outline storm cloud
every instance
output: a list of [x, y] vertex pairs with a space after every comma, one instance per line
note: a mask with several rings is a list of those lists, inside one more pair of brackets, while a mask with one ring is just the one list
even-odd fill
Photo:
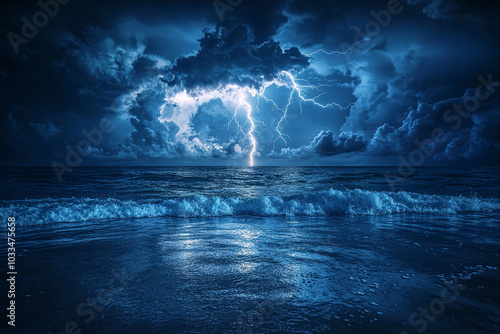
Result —
[[279, 43], [271, 39], [257, 45], [253, 31], [247, 26], [228, 20], [219, 25], [213, 30], [205, 30], [204, 35], [200, 40], [200, 50], [193, 56], [178, 58], [172, 72], [176, 78], [169, 84], [174, 85], [182, 85], [188, 88], [210, 86], [216, 87], [231, 84], [242, 86], [259, 87], [265, 81], [272, 81], [281, 71], [305, 68], [309, 65], [309, 59], [300, 52], [298, 48], [294, 47], [282, 51]]
[[353, 133], [348, 133], [342, 132], [336, 139], [332, 131], [326, 130], [327, 131], [322, 131], [308, 144], [295, 149], [287, 148], [281, 150], [276, 156], [284, 158], [301, 158], [308, 157], [312, 155], [325, 156], [331, 156], [356, 151], [360, 151], [366, 148], [366, 143], [360, 135]]
[[[54, 161], [64, 162], [68, 148], [76, 149], [85, 132], [98, 128], [102, 119], [110, 119], [115, 130], [105, 135], [100, 143], [87, 148], [82, 165], [138, 164], [143, 165], [224, 164], [246, 165], [251, 147], [248, 132], [252, 128], [247, 113], [253, 118], [257, 162], [261, 165], [287, 164], [344, 165], [398, 164], [400, 155], [407, 158], [416, 150], [426, 150], [424, 164], [500, 164], [499, 112], [500, 50], [497, 39], [500, 35], [499, 6], [494, 0], [477, 4], [469, 1], [413, 0], [400, 3], [402, 10], [384, 22], [379, 21], [391, 3], [377, 0], [359, 2], [323, 0], [244, 1], [225, 12], [222, 19], [211, 1], [188, 0], [183, 2], [127, 1], [92, 2], [72, 2], [59, 7], [59, 11], [16, 51], [7, 37], [10, 32], [23, 36], [23, 25], [42, 9], [37, 3], [26, 1], [2, 2], [0, 89], [2, 126], [0, 152], [3, 165], [49, 165]], [[477, 94], [484, 97], [472, 111], [465, 107]], [[365, 29], [376, 24], [380, 28], [371, 32]], [[347, 44], [354, 47], [344, 54]], [[363, 44], [356, 44], [364, 35]]]

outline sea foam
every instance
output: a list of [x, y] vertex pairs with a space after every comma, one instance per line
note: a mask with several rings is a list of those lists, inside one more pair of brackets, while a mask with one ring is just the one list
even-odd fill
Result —
[[500, 203], [498, 199], [484, 199], [473, 197], [428, 195], [405, 192], [380, 192], [361, 190], [331, 190], [292, 196], [267, 196], [252, 198], [229, 198], [196, 196], [173, 199], [162, 199], [143, 201], [121, 200], [112, 198], [102, 199], [82, 198], [44, 199], [4, 202], [0, 207], [0, 213], [2, 217], [15, 216], [18, 223], [25, 224], [39, 224], [61, 222], [73, 222], [106, 219], [157, 217], [187, 217], [252, 216], [321, 216], [344, 215], [384, 215], [398, 213], [428, 214], [445, 215], [464, 212], [483, 212], [500, 210]]

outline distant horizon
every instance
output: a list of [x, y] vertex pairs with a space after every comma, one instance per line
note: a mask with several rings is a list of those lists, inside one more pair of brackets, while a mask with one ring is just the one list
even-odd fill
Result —
[[[107, 167], [111, 168], [116, 167], [145, 168], [154, 167], [193, 167], [210, 168], [214, 167], [233, 168], [290, 168], [298, 167], [302, 168], [306, 167], [307, 168], [398, 168], [398, 165], [354, 165], [350, 166], [344, 165], [266, 165], [248, 166], [226, 165], [88, 165], [72, 168], [75, 170], [82, 168], [98, 168]], [[414, 169], [429, 168], [500, 168], [500, 165], [484, 165], [480, 166], [474, 165], [464, 166], [442, 165], [427, 165], [425, 166], [415, 166]], [[30, 165], [8, 166], [2, 165], [0, 168], [47, 168], [52, 169], [52, 166], [42, 165]]]

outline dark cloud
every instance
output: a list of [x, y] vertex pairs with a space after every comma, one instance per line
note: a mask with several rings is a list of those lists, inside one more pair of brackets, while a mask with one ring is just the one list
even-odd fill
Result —
[[[279, 123], [284, 141], [278, 137], [277, 127], [290, 96], [290, 84], [266, 89], [266, 96], [274, 101], [260, 100], [257, 111], [257, 97], [248, 95], [256, 122], [259, 162], [273, 164], [273, 157], [292, 158], [283, 163], [300, 163], [301, 158], [320, 163], [333, 163], [338, 156], [367, 164], [376, 159], [396, 160], [399, 154], [408, 155], [437, 128], [442, 128], [448, 140], [438, 144], [425, 163], [470, 162], [480, 164], [498, 162], [498, 96], [485, 101], [455, 129], [455, 121], [444, 122], [442, 114], [471, 94], [470, 87], [476, 87], [478, 75], [490, 73], [496, 82], [500, 76], [498, 37], [500, 33], [497, 1], [474, 2], [465, 0], [431, 1], [411, 0], [403, 3], [404, 10], [370, 38], [365, 47], [356, 47], [347, 56], [312, 52], [322, 49], [330, 51], [342, 49], [341, 43], [353, 44], [358, 29], [364, 30], [367, 23], [375, 20], [372, 13], [385, 10], [389, 1], [379, 0], [361, 2], [324, 0], [244, 1], [228, 10], [221, 21], [211, 1], [198, 0], [172, 1], [89, 1], [85, 2], [72, 1], [59, 8], [59, 13], [16, 53], [6, 37], [0, 43], [0, 98], [2, 102], [0, 155], [4, 164], [49, 164], [55, 159], [64, 160], [66, 146], [74, 147], [83, 138], [82, 131], [94, 129], [104, 117], [111, 119], [115, 129], [99, 145], [89, 148], [84, 164], [107, 163], [209, 163], [214, 158], [219, 165], [226, 159], [246, 163], [249, 145], [248, 139], [239, 134], [234, 121], [228, 126], [238, 104], [218, 97], [202, 97], [199, 88], [212, 89], [230, 84], [257, 88], [265, 81], [273, 80], [281, 70], [290, 70], [305, 87], [301, 92], [317, 102], [327, 104], [334, 102], [350, 108], [323, 108], [309, 101], [300, 103], [294, 94], [286, 118]], [[4, 1], [0, 6], [1, 34], [21, 33], [23, 15], [30, 20], [41, 7], [34, 1]], [[245, 130], [249, 127], [240, 108], [237, 118]]]
[[[439, 162], [464, 161], [473, 159], [485, 163], [500, 162], [500, 135], [497, 131], [500, 127], [500, 97], [499, 90], [500, 84], [498, 82], [489, 87], [490, 91], [482, 86], [483, 90], [468, 89], [462, 97], [440, 101], [434, 104], [420, 103], [417, 108], [409, 111], [400, 125], [395, 127], [385, 124], [377, 129], [368, 147], [368, 151], [373, 154], [400, 154], [407, 158], [414, 150], [421, 150], [425, 155], [426, 160]], [[482, 100], [474, 96], [485, 96]]]
[[308, 47], [321, 45], [330, 50], [332, 49], [337, 50], [341, 43], [352, 44], [355, 33], [353, 27], [358, 26], [362, 27], [374, 18], [370, 16], [370, 11], [384, 9], [387, 7], [387, 1], [381, 0], [374, 0], [359, 2], [355, 2], [347, 0], [314, 0], [310, 1], [294, 0], [290, 0], [285, 11], [288, 17], [288, 24], [284, 25], [282, 33], [291, 38], [298, 44], [304, 47]]
[[241, 153], [241, 147], [235, 142], [233, 141], [227, 145], [225, 149], [225, 154], [228, 156], [233, 156], [237, 154]]
[[364, 150], [366, 147], [366, 143], [361, 135], [354, 133], [350, 133], [342, 132], [336, 140], [335, 136], [331, 130], [325, 130], [327, 131], [322, 131], [308, 144], [295, 149], [291, 148], [284, 148], [278, 153], [273, 155], [273, 156], [285, 158], [304, 158], [316, 155], [323, 156], [332, 156], [345, 153]]
[[433, 0], [429, 1], [425, 0], [409, 0], [408, 3], [412, 5], [416, 5], [421, 8], [422, 12], [433, 19], [451, 19], [476, 21], [486, 23], [491, 23], [497, 21], [497, 14], [500, 9], [500, 3], [495, 0], [484, 0], [480, 2], [468, 0]]
[[281, 70], [303, 69], [309, 65], [309, 59], [305, 56], [295, 47], [283, 51], [278, 42], [271, 40], [258, 44], [251, 29], [245, 25], [237, 23], [231, 19], [219, 24], [215, 30], [206, 29], [204, 35], [200, 42], [200, 49], [196, 55], [177, 59], [175, 66], [173, 70], [176, 79], [170, 85], [180, 85], [190, 88], [204, 86], [216, 87], [221, 85], [234, 84], [242, 86], [259, 87], [263, 81], [272, 81]]
[[283, 11], [286, 8], [287, 2], [286, 0], [273, 0], [275, 1], [262, 0], [246, 1], [244, 0], [230, 12], [226, 19], [230, 19], [237, 20], [251, 29], [255, 38], [255, 42], [258, 44], [268, 41], [273, 35], [275, 35], [280, 27], [287, 22], [287, 18]]
[[37, 123], [31, 122], [29, 126], [33, 127], [40, 137], [44, 138], [44, 139], [48, 140], [56, 136], [63, 131], [54, 125], [52, 121], [49, 120], [48, 122], [44, 123]]

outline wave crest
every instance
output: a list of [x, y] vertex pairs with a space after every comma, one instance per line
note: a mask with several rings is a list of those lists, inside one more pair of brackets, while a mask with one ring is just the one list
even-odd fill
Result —
[[171, 217], [206, 217], [251, 215], [252, 216], [325, 216], [346, 214], [351, 215], [381, 215], [397, 213], [414, 213], [451, 214], [465, 212], [500, 211], [500, 202], [496, 199], [482, 199], [474, 197], [427, 195], [405, 192], [392, 193], [361, 190], [331, 190], [292, 196], [266, 196], [254, 198], [228, 198], [196, 196], [174, 199], [165, 199], [140, 202], [131, 200], [78, 198], [13, 201], [5, 203], [0, 209], [1, 216], [14, 216], [19, 223], [30, 224], [83, 221], [120, 218]]

